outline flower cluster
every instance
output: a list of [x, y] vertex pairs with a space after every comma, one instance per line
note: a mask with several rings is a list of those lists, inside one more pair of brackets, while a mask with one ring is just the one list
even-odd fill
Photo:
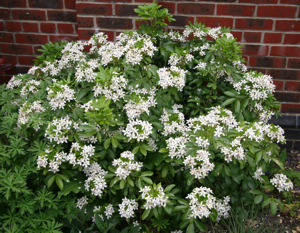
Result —
[[95, 222], [95, 215], [98, 214], [100, 218], [104, 221], [105, 220], [103, 216], [103, 213], [106, 217], [106, 219], [110, 219], [115, 211], [112, 204], [106, 204], [103, 206], [94, 206], [94, 207], [93, 211], [94, 215], [92, 218], [92, 221]]
[[111, 99], [114, 101], [124, 98], [125, 94], [124, 90], [126, 86], [128, 81], [122, 75], [120, 76], [116, 75], [118, 74], [114, 72], [112, 78], [111, 76], [111, 80], [104, 82], [101, 81], [103, 80], [96, 80], [96, 87], [95, 85], [93, 89], [94, 93], [95, 98], [96, 97], [100, 95], [104, 95], [106, 99]]
[[116, 176], [117, 176], [121, 179], [125, 179], [130, 175], [131, 171], [140, 171], [143, 165], [142, 162], [135, 162], [134, 159], [134, 154], [129, 151], [125, 151], [122, 153], [121, 154], [119, 159], [114, 159], [112, 163], [112, 166], [117, 167], [117, 169], [115, 172]]
[[71, 101], [74, 100], [75, 100], [75, 91], [72, 89], [67, 86], [69, 85], [61, 85], [57, 83], [55, 83], [53, 87], [47, 87], [48, 94], [47, 98], [49, 101], [52, 110], [56, 110], [57, 108], [62, 109], [65, 107], [66, 103]]
[[286, 175], [282, 174], [276, 174], [273, 176], [275, 177], [270, 180], [271, 184], [275, 186], [278, 190], [279, 192], [292, 190], [293, 188], [293, 184], [290, 179], [288, 179]]
[[182, 132], [182, 133], [186, 131], [186, 127], [184, 121], [184, 114], [178, 111], [177, 109], [183, 106], [173, 106], [173, 110], [174, 108], [177, 110], [169, 111], [169, 112], [165, 109], [163, 109], [163, 113], [161, 116], [160, 120], [163, 124], [164, 126], [164, 130], [162, 133], [162, 135], [167, 136], [171, 134], [174, 134], [178, 132]]
[[138, 202], [134, 201], [136, 200], [128, 199], [126, 197], [122, 199], [122, 203], [120, 204], [119, 205], [119, 212], [120, 216], [126, 218], [126, 219], [133, 218], [134, 216], [134, 210], [137, 210], [138, 208]]
[[154, 107], [156, 104], [155, 94], [156, 88], [153, 88], [148, 91], [148, 90], [144, 88], [142, 89], [135, 89], [131, 88], [131, 95], [132, 97], [127, 104], [125, 104], [124, 108], [129, 119], [132, 120], [136, 118], [140, 117], [141, 114], [145, 112], [149, 115], [149, 109], [150, 107]]
[[[23, 124], [25, 124], [31, 121], [31, 117], [37, 113], [41, 113], [45, 111], [45, 109], [46, 108], [42, 107], [42, 102], [40, 101], [35, 101], [31, 103], [25, 102], [19, 110], [18, 123], [19, 126]], [[38, 122], [38, 125], [36, 129], [39, 129], [39, 126], [43, 124]]]
[[146, 202], [144, 205], [145, 209], [152, 209], [156, 207], [165, 207], [167, 202], [168, 198], [164, 192], [164, 191], [163, 187], [159, 184], [158, 185], [148, 186], [146, 186], [140, 189], [142, 199], [147, 201]]
[[39, 90], [38, 88], [40, 85], [40, 81], [34, 80], [30, 80], [27, 82], [26, 83], [21, 90], [21, 91], [20, 95], [25, 97], [27, 98], [30, 93], [35, 93]]
[[124, 135], [129, 138], [129, 140], [133, 139], [137, 139], [137, 141], [143, 141], [147, 138], [149, 137], [149, 136], [152, 132], [152, 124], [147, 121], [137, 120], [133, 120], [128, 123], [126, 128], [127, 129], [123, 130]]
[[67, 116], [64, 118], [58, 119], [54, 119], [48, 126], [45, 133], [45, 137], [50, 140], [50, 142], [54, 141], [55, 142], [58, 144], [67, 143], [68, 141], [68, 137], [72, 129], [78, 130], [79, 128], [77, 124], [70, 119], [71, 118]]
[[186, 71], [175, 66], [171, 66], [170, 68], [165, 68], [167, 67], [161, 68], [157, 71], [157, 72], [159, 76], [159, 80], [158, 85], [159, 85], [164, 89], [168, 88], [169, 87], [175, 87], [180, 91], [182, 91], [184, 86], [185, 86], [185, 75], [187, 71]]
[[196, 155], [195, 156], [188, 155], [183, 162], [183, 163], [186, 167], [190, 169], [190, 173], [196, 177], [194, 178], [200, 179], [205, 178], [208, 174], [208, 173], [214, 169], [215, 165], [209, 161], [209, 158], [210, 154], [208, 151], [204, 150], [198, 150]]
[[76, 203], [77, 208], [82, 209], [84, 205], [88, 204], [88, 198], [84, 196], [84, 197], [81, 198], [77, 200], [77, 205]]
[[254, 174], [253, 178], [257, 180], [262, 181], [263, 180], [261, 176], [264, 175], [264, 174], [261, 167], [257, 167], [257, 168]]
[[199, 187], [201, 188], [194, 188], [193, 190], [186, 198], [190, 200], [189, 203], [191, 214], [189, 217], [197, 218], [198, 217], [199, 219], [204, 218], [202, 217], [208, 218], [210, 214], [212, 209], [216, 209], [218, 213], [219, 220], [221, 216], [226, 218], [230, 215], [228, 213], [230, 209], [229, 205], [228, 204], [230, 200], [227, 196], [223, 201], [221, 200], [216, 200], [216, 198], [212, 195], [213, 193], [211, 189], [209, 188], [203, 187]]

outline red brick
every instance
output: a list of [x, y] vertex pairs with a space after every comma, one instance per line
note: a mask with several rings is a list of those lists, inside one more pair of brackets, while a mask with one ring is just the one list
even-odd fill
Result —
[[13, 75], [1, 75], [0, 78], [0, 85], [5, 84], [6, 84], [11, 80], [12, 76]]
[[238, 31], [231, 31], [231, 32], [235, 38], [236, 38], [238, 42], [241, 42], [242, 38], [242, 32]]
[[5, 63], [8, 63], [17, 64], [17, 56], [11, 55], [5, 55]]
[[26, 7], [26, 0], [1, 0], [0, 2], [0, 6], [9, 8], [20, 7]]
[[0, 31], [4, 31], [4, 23], [1, 19], [0, 22]]
[[272, 46], [270, 55], [277, 56], [285, 56], [296, 57], [300, 57], [300, 47], [283, 46]]
[[48, 33], [55, 33], [56, 31], [56, 27], [55, 23], [41, 23], [40, 26], [41, 32]]
[[86, 28], [90, 27], [94, 27], [94, 25], [93, 18], [89, 18], [84, 16], [84, 17], [77, 16], [77, 21], [78, 27], [82, 27]]
[[167, 8], [170, 14], [171, 13], [175, 13], [175, 3], [171, 2], [160, 2], [162, 1], [158, 2], [158, 4], [162, 6], [161, 8]]
[[[77, 2], [76, 7], [77, 14], [98, 15], [112, 15], [112, 5], [110, 4], [101, 4], [89, 3], [91, 4], [85, 3], [78, 3]], [[134, 9], [137, 6], [133, 6]], [[126, 6], [128, 6], [127, 4]]]
[[132, 19], [114, 18], [97, 18], [97, 26], [102, 28], [115, 29], [131, 29], [133, 28]]
[[12, 10], [12, 13], [13, 19], [28, 20], [46, 20], [46, 18], [45, 11], [41, 10]]
[[[173, 26], [182, 26], [184, 27], [185, 25], [189, 25], [189, 22], [194, 23], [194, 19], [193, 17], [179, 16], [173, 16], [173, 17], [176, 21], [169, 22], [168, 25]], [[136, 23], [138, 22], [142, 22], [140, 21], [136, 21]], [[141, 26], [140, 24], [139, 26]]]
[[44, 44], [48, 42], [48, 38], [47, 35], [33, 34], [16, 34], [16, 42], [19, 43], [23, 43], [28, 44], [26, 43], [33, 44]]
[[300, 93], [283, 92], [276, 92], [275, 95], [275, 99], [276, 97], [277, 101], [284, 102], [300, 102]]
[[273, 83], [276, 87], [275, 91], [276, 90], [283, 90], [284, 82], [285, 81], [273, 80]]
[[270, 57], [250, 57], [249, 64], [250, 66], [261, 67], [279, 67], [284, 68], [286, 64], [286, 58]]
[[38, 24], [36, 23], [23, 22], [22, 24], [23, 26], [23, 31], [28, 32], [38, 32]]
[[137, 13], [133, 12], [135, 11], [133, 10], [137, 8], [137, 5], [124, 5], [118, 4], [120, 5], [115, 5], [115, 11], [116, 15], [125, 16], [137, 16]]
[[0, 19], [10, 19], [10, 10], [6, 9], [0, 8]]
[[29, 3], [29, 7], [32, 8], [43, 8], [58, 9], [62, 9], [63, 7], [63, 0], [30, 0]]
[[73, 29], [73, 25], [71, 24], [57, 24], [58, 30], [59, 33], [66, 34], [73, 34], [74, 30]]
[[21, 28], [21, 24], [20, 22], [12, 21], [6, 21], [6, 30], [9, 31], [19, 31], [23, 30]]
[[275, 29], [275, 30], [284, 31], [300, 31], [300, 21], [292, 20], [276, 20]]
[[285, 70], [269, 69], [268, 72], [268, 74], [272, 76], [275, 79], [279, 79], [296, 80], [300, 80], [300, 71], [292, 70]]
[[251, 67], [251, 70], [256, 71], [259, 73], [266, 74], [267, 70], [265, 69], [255, 67]]
[[260, 42], [261, 40], [261, 32], [245, 32], [244, 34], [244, 38], [243, 42]]
[[13, 33], [1, 32], [0, 33], [0, 42], [12, 42], [13, 44], [14, 40], [13, 37]]
[[19, 56], [18, 59], [19, 60], [19, 64], [24, 65], [32, 65], [34, 64], [33, 60], [37, 58], [34, 56]]
[[285, 90], [294, 91], [300, 91], [300, 81], [286, 81]]
[[214, 4], [210, 4], [194, 3], [196, 4], [188, 3], [179, 3], [177, 6], [177, 12], [181, 14], [189, 14], [206, 15], [212, 15], [214, 14], [214, 10], [215, 6]]
[[[132, 0], [115, 0], [115, 2], [132, 2]], [[103, 1], [103, 0], [100, 0], [100, 1]], [[152, 1], [149, 2], [151, 3]], [[134, 1], [137, 2], [137, 1]], [[105, 0], [104, 1], [105, 1]]]
[[300, 34], [285, 34], [284, 43], [287, 44], [300, 44]]
[[291, 68], [299, 69], [300, 67], [300, 59], [293, 58], [289, 58], [288, 61], [288, 66], [286, 67]]
[[43, 48], [39, 45], [35, 45], [37, 46], [33, 46], [35, 56], [36, 55], [38, 55], [43, 54], [39, 51], [38, 50]]
[[[91, 37], [92, 36], [98, 32], [94, 30], [82, 29], [78, 29], [78, 36], [79, 38], [77, 39], [89, 40]], [[108, 35], [108, 40], [111, 41], [113, 40], [114, 36], [113, 32], [111, 31], [105, 31], [104, 34]]]
[[281, 5], [279, 6], [258, 6], [257, 15], [259, 17], [290, 17], [288, 18], [294, 17], [296, 12], [297, 8], [296, 6], [285, 6]]
[[266, 32], [264, 36], [264, 42], [267, 43], [281, 43], [282, 39], [282, 33], [268, 33]]
[[65, 4], [65, 8], [68, 9], [75, 9], [76, 7], [75, 8], [76, 4], [76, 0], [64, 0]]
[[31, 45], [27, 45], [13, 44], [0, 44], [1, 50], [2, 53], [19, 54], [33, 54], [32, 47]]
[[269, 47], [265, 45], [247, 45], [249, 44], [246, 45], [242, 48], [243, 52], [243, 54], [250, 55], [267, 55], [268, 53], [268, 49]]
[[218, 4], [217, 7], [217, 15], [224, 15], [241, 16], [253, 16], [253, 14], [255, 10], [255, 6], [251, 5], [252, 6], [246, 5], [235, 5], [231, 4], [225, 5]]
[[218, 26], [232, 27], [233, 25], [233, 19], [231, 18], [213, 17], [197, 17], [198, 22], [204, 23], [207, 27], [220, 27]]
[[300, 4], [300, 0], [280, 0], [280, 3], [283, 4]]
[[283, 103], [282, 103], [281, 108], [281, 112], [284, 113], [300, 113], [300, 104]]
[[68, 36], [60, 35], [50, 35], [50, 41], [54, 42], [61, 41], [69, 41], [69, 42], [73, 41], [78, 40], [78, 37], [77, 36], [73, 36], [69, 35]]
[[19, 73], [23, 74], [27, 73], [29, 69], [29, 67], [19, 66], [14, 66], [14, 68], [10, 70], [6, 71], [6, 74], [10, 74], [14, 75], [21, 74]]
[[76, 22], [76, 12], [66, 11], [58, 11], [54, 10], [52, 11], [48, 10], [47, 12], [48, 16], [48, 20], [57, 21], [61, 21]]
[[240, 3], [249, 3], [264, 4], [269, 4], [267, 3], [272, 4], [277, 4], [278, 2], [278, 0], [239, 0]]
[[249, 29], [266, 30], [272, 30], [273, 20], [265, 19], [236, 19], [236, 21], [235, 28], [244, 29]]

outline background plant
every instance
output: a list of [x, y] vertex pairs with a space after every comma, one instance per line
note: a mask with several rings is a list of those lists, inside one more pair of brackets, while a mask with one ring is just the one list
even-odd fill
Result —
[[[4, 155], [2, 165], [4, 183], [1, 187], [5, 207], [2, 218], [7, 219], [2, 226], [14, 229], [19, 226], [26, 231], [30, 225], [20, 225], [23, 219], [8, 215], [21, 209], [16, 193], [24, 195], [23, 200], [37, 200], [31, 204], [35, 209], [26, 211], [39, 220], [46, 207], [52, 220], [36, 221], [35, 229], [54, 229], [75, 232], [83, 231], [118, 232], [187, 232], [204, 231], [207, 218], [216, 221], [229, 216], [230, 206], [247, 205], [254, 203], [270, 207], [272, 213], [276, 213], [278, 205], [284, 209], [284, 204], [273, 196], [274, 192], [283, 192], [286, 196], [292, 187], [290, 180], [274, 171], [264, 174], [275, 165], [283, 169], [283, 164], [279, 156], [277, 143], [285, 143], [281, 127], [266, 123], [274, 113], [278, 113], [278, 105], [273, 94], [275, 88], [270, 77], [253, 71], [248, 72], [241, 56], [241, 48], [230, 33], [229, 28], [209, 28], [200, 23], [190, 24], [182, 34], [178, 32], [163, 32], [164, 19], [173, 20], [167, 10], [160, 10], [156, 3], [139, 7], [137, 12], [143, 20], [150, 20], [151, 24], [142, 26], [140, 32], [128, 31], [119, 35], [115, 43], [109, 42], [103, 33], [96, 34], [87, 42], [75, 42], [59, 45], [45, 47], [38, 66], [33, 66], [27, 74], [14, 77], [2, 90], [1, 105], [2, 128], [1, 150]], [[8, 172], [19, 174], [15, 167], [22, 169], [22, 180], [9, 178]], [[44, 195], [58, 206], [45, 205]], [[19, 204], [11, 207], [10, 196]], [[85, 45], [90, 47], [89, 52], [84, 52]], [[53, 56], [47, 56], [48, 49]], [[77, 209], [73, 209], [75, 200]]]

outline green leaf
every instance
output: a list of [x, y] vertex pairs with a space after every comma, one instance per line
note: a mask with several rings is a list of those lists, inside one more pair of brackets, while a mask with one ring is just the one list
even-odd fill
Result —
[[216, 210], [214, 209], [212, 209], [210, 216], [209, 214], [210, 219], [214, 222], [216, 222], [218, 214]]
[[151, 211], [151, 209], [148, 209], [144, 211], [142, 216], [142, 220], [145, 220], [147, 218]]
[[238, 93], [237, 92], [232, 90], [233, 91], [225, 91], [224, 94], [230, 97], [234, 97], [234, 98], [238, 97]]
[[58, 196], [64, 195], [65, 196], [70, 194], [70, 192], [78, 193], [80, 190], [84, 188], [84, 182], [80, 183], [77, 181], [71, 181], [67, 183], [65, 183], [63, 190], [58, 193]]
[[118, 144], [118, 140], [116, 140], [116, 139], [112, 137], [111, 140], [113, 147], [117, 148]]
[[152, 176], [154, 173], [151, 171], [146, 171], [142, 173], [141, 176]]
[[140, 147], [138, 146], [134, 148], [132, 152], [134, 154], [136, 154], [139, 150]]
[[270, 205], [270, 209], [272, 214], [275, 215], [277, 211], [277, 206], [275, 201], [273, 200], [272, 200]]
[[111, 138], [108, 138], [104, 143], [105, 150], [106, 148], [107, 150], [109, 146], [111, 141]]
[[54, 181], [56, 177], [56, 175], [52, 175], [54, 176], [50, 177], [47, 183], [47, 188], [50, 188]]
[[261, 160], [262, 156], [262, 151], [259, 151], [256, 155], [255, 162], [256, 164]]
[[262, 203], [263, 197], [263, 195], [259, 195], [254, 198], [254, 203], [259, 204], [261, 201]]
[[225, 165], [224, 164], [225, 174], [226, 172], [227, 176], [231, 176], [231, 171], [229, 167]]
[[170, 191], [177, 185], [173, 184], [170, 184], [172, 185], [168, 185], [164, 190], [165, 193]]
[[237, 98], [237, 101], [235, 103], [235, 113], [238, 113], [240, 110], [240, 102]]
[[213, 175], [216, 176], [220, 173], [221, 173], [223, 166], [224, 165], [219, 163], [218, 165], [217, 162], [213, 171]]
[[194, 224], [192, 223], [191, 222], [187, 228], [186, 233], [194, 233]]
[[262, 207], [266, 206], [271, 202], [271, 198], [266, 197], [262, 204]]
[[173, 211], [180, 211], [184, 210], [188, 208], [188, 206], [184, 205], [178, 205], [180, 206], [175, 206], [173, 209]]
[[237, 99], [235, 98], [232, 98], [228, 99], [221, 104], [222, 107], [224, 107], [232, 103]]
[[63, 190], [63, 185], [64, 187], [62, 179], [57, 175], [56, 176], [56, 182], [60, 190]]
[[147, 155], [147, 151], [144, 147], [140, 147], [141, 154], [142, 153], [145, 157]]
[[145, 181], [145, 182], [149, 184], [153, 184], [152, 180], [148, 177], [146, 177], [142, 176], [141, 179]]
[[122, 179], [120, 182], [120, 189], [123, 189], [126, 183], [126, 179]]
[[166, 164], [162, 170], [162, 176], [164, 179], [167, 175], [169, 171], [169, 166], [167, 165]]
[[202, 223], [200, 221], [196, 220], [195, 223], [197, 227], [200, 231], [206, 232], [207, 231], [206, 226]]
[[163, 148], [159, 150], [159, 153], [168, 153], [169, 151], [169, 149], [165, 148]]
[[273, 158], [271, 156], [271, 160], [275, 162], [280, 168], [280, 169], [284, 170], [284, 166], [281, 161], [277, 160], [279, 159]]

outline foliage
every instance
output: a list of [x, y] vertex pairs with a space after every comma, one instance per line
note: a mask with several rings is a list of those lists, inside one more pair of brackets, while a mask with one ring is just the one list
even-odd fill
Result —
[[[172, 20], [172, 16], [153, 3], [148, 6], [140, 6], [137, 11], [143, 20], [151, 20], [151, 25], [144, 25], [139, 32], [128, 31], [119, 35], [115, 43], [109, 42], [103, 33], [96, 34], [87, 42], [72, 42], [65, 45], [46, 45], [39, 66], [32, 67], [27, 74], [13, 77], [7, 85], [1, 87], [1, 178], [1, 216], [3, 229], [44, 232], [53, 232], [63, 230], [67, 232], [128, 232], [186, 232], [205, 231], [205, 223], [208, 217], [215, 222], [228, 217], [231, 206], [248, 205], [253, 203], [269, 206], [274, 215], [282, 203], [271, 195], [275, 192], [287, 193], [293, 186], [289, 179], [272, 168], [275, 164], [283, 170], [283, 164], [278, 155], [279, 143], [285, 143], [281, 127], [266, 123], [274, 113], [278, 113], [279, 104], [273, 94], [275, 88], [270, 77], [253, 71], [248, 72], [241, 56], [241, 48], [231, 34], [229, 28], [209, 28], [200, 23], [190, 24], [182, 34], [178, 32], [163, 32], [164, 19]], [[90, 52], [84, 52], [85, 45], [90, 47]], [[77, 209], [73, 209], [75, 200]]]

